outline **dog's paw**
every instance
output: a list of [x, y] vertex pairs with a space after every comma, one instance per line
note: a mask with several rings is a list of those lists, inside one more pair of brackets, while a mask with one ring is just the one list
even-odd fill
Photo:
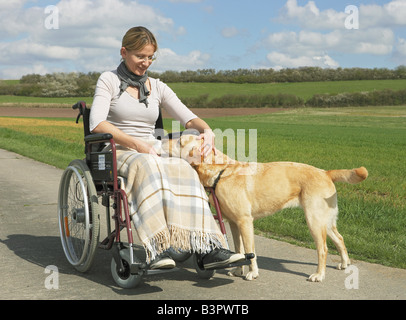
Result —
[[343, 270], [345, 269], [351, 264], [350, 261], [346, 261], [348, 262], [343, 262], [338, 264], [337, 269], [339, 270]]
[[244, 273], [242, 265], [241, 267], [238, 267], [234, 268], [227, 273], [228, 276], [243, 277]]
[[244, 279], [250, 281], [256, 279], [258, 276], [258, 272], [251, 271], [249, 272], [248, 272], [246, 276], [245, 275]]
[[322, 282], [324, 280], [325, 276], [324, 274], [314, 273], [316, 274], [312, 274], [308, 279], [308, 281], [313, 282]]

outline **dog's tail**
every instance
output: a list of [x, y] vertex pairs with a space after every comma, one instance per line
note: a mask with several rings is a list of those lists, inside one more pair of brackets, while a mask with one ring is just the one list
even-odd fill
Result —
[[360, 168], [349, 170], [331, 170], [326, 172], [333, 182], [346, 182], [352, 184], [356, 184], [361, 182], [367, 178], [368, 176], [368, 172], [366, 168], [364, 167], [360, 167]]

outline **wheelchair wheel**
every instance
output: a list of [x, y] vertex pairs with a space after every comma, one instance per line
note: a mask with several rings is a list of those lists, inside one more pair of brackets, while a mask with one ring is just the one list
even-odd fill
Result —
[[203, 262], [200, 254], [194, 254], [193, 257], [193, 263], [199, 278], [204, 279], [209, 279], [214, 276], [215, 272], [215, 270], [208, 270], [204, 269], [203, 264]]
[[72, 161], [62, 174], [59, 188], [58, 203], [58, 209], [59, 227], [62, 245], [67, 259], [79, 272], [86, 272], [91, 267], [99, 240], [100, 223], [99, 216], [99, 205], [96, 190], [89, 169], [84, 161], [76, 159]]
[[117, 285], [118, 285], [122, 288], [129, 289], [137, 287], [140, 283], [142, 279], [143, 272], [142, 271], [138, 274], [131, 274], [130, 269], [130, 262], [129, 249], [120, 250], [120, 254], [124, 267], [124, 271], [119, 272], [116, 262], [114, 258], [112, 258], [111, 263], [111, 270], [112, 276]]

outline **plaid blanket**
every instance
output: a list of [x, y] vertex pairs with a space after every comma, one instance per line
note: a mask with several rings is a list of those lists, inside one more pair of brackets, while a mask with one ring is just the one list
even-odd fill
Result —
[[225, 240], [209, 208], [207, 195], [194, 169], [185, 160], [178, 158], [160, 157], [147, 154], [143, 154], [125, 149], [117, 148], [118, 174], [126, 178], [125, 191], [127, 195], [132, 219], [138, 235], [146, 250], [148, 263], [161, 253], [171, 247], [176, 250], [203, 253], [207, 253], [215, 247], [226, 247]]

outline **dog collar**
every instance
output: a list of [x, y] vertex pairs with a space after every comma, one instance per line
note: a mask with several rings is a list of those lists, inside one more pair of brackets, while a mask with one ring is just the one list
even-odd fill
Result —
[[215, 190], [218, 183], [220, 179], [222, 174], [223, 174], [226, 169], [222, 169], [224, 170], [221, 170], [214, 182], [212, 188]]

